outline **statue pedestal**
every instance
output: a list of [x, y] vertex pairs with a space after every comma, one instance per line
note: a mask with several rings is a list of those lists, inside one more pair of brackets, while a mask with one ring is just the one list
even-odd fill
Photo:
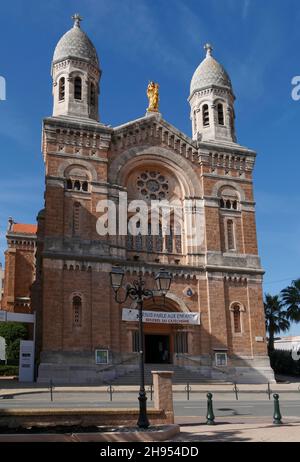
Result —
[[145, 116], [156, 116], [160, 118], [161, 118], [161, 113], [158, 111], [148, 111], [147, 109]]

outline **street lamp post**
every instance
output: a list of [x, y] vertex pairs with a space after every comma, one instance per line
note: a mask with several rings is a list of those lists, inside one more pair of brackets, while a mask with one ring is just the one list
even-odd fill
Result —
[[[110, 274], [111, 280], [111, 285], [115, 294], [115, 300], [120, 304], [125, 302], [129, 297], [137, 302], [138, 310], [139, 332], [139, 367], [140, 375], [139, 406], [139, 418], [137, 424], [139, 428], [148, 428], [150, 424], [147, 415], [147, 399], [145, 389], [144, 363], [143, 320], [143, 300], [155, 297], [154, 296], [154, 291], [145, 288], [145, 281], [143, 280], [141, 275], [139, 275], [137, 280], [134, 280], [132, 284], [128, 284], [124, 287], [125, 293], [123, 299], [118, 297], [118, 291], [122, 286], [125, 273], [123, 268], [117, 267], [113, 267]], [[170, 288], [172, 277], [166, 270], [162, 268], [155, 277], [155, 279], [157, 286], [157, 292], [161, 295], [165, 296]]]

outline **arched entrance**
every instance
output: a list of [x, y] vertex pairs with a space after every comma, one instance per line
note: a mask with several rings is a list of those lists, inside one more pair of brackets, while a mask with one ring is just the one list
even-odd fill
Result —
[[[178, 332], [182, 332], [182, 325], [174, 324], [144, 322], [144, 341], [145, 363], [156, 364], [173, 364], [174, 360], [174, 354], [176, 354], [176, 337]], [[172, 300], [167, 298], [164, 300], [160, 298], [156, 298], [154, 303], [152, 300], [144, 303], [144, 310], [148, 311], [165, 312], [178, 312], [182, 311], [177, 304]]]

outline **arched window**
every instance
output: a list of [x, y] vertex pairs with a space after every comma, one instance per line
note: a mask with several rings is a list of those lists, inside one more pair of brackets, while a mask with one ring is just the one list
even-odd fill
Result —
[[152, 253], [153, 251], [153, 238], [152, 234], [151, 223], [148, 223], [148, 233], [146, 237], [146, 244], [147, 252]]
[[224, 113], [223, 104], [219, 103], [217, 106], [218, 116], [218, 122], [220, 125], [224, 125]]
[[77, 327], [80, 327], [82, 323], [82, 300], [80, 296], [74, 296], [72, 306], [73, 304], [73, 325]]
[[68, 190], [72, 190], [73, 188], [72, 180], [70, 179], [68, 179], [67, 182], [67, 188]]
[[194, 133], [198, 132], [197, 131], [197, 118], [196, 120], [197, 115], [196, 111], [194, 111], [193, 116], [194, 129]]
[[91, 83], [90, 86], [90, 104], [91, 106], [95, 106], [96, 104], [96, 88], [94, 83]]
[[59, 81], [59, 101], [63, 101], [65, 98], [65, 77], [61, 77]]
[[241, 333], [241, 315], [240, 308], [237, 304], [233, 309], [233, 321], [234, 333]]
[[156, 237], [156, 251], [158, 252], [162, 252], [163, 250], [163, 235], [162, 226], [163, 225], [159, 224], [159, 233]]
[[228, 250], [235, 250], [235, 244], [234, 229], [234, 225], [233, 220], [228, 220], [227, 223], [227, 242]]
[[209, 108], [207, 104], [205, 104], [204, 106], [203, 104], [202, 110], [203, 126], [209, 126]]
[[139, 220], [136, 225], [136, 228], [139, 229], [136, 236], [135, 237], [135, 250], [140, 251], [144, 250], [143, 249], [143, 241], [141, 231], [140, 232], [141, 224]]
[[221, 197], [220, 202], [220, 206], [221, 208], [225, 208], [225, 203], [223, 199]]
[[74, 98], [77, 100], [81, 100], [82, 98], [82, 81], [80, 77], [76, 77], [74, 80]]
[[73, 232], [74, 236], [78, 236], [80, 232], [81, 211], [81, 204], [77, 202], [75, 202], [73, 208]]
[[182, 253], [182, 244], [181, 227], [179, 223], [176, 224], [175, 222], [175, 252], [178, 253]]
[[86, 181], [82, 183], [82, 191], [88, 192], [88, 181], [87, 183]]
[[80, 191], [81, 187], [81, 184], [79, 180], [76, 180], [74, 183], [74, 189], [78, 191]]
[[173, 226], [171, 225], [166, 236], [166, 249], [168, 253], [173, 253], [173, 237], [174, 235]]

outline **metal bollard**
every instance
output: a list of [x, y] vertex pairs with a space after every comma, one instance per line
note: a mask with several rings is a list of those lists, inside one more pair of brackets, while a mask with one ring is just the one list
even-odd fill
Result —
[[110, 397], [110, 401], [112, 402], [113, 394], [115, 391], [112, 385], [110, 384], [107, 389], [108, 394], [109, 392]]
[[238, 394], [239, 390], [236, 383], [234, 381], [234, 386], [233, 390], [235, 394], [236, 398], [236, 400], [240, 399], [238, 398]]
[[153, 384], [151, 384], [148, 389], [148, 390], [150, 393], [150, 399], [152, 402], [153, 398]]
[[215, 418], [213, 410], [213, 406], [212, 397], [213, 397], [212, 393], [207, 393], [207, 419], [206, 424], [209, 425], [215, 425]]
[[277, 425], [281, 425], [282, 423], [282, 416], [280, 410], [279, 400], [279, 396], [278, 394], [274, 394], [273, 396], [274, 400], [274, 411], [273, 420], [273, 424]]
[[187, 387], [186, 385], [185, 390], [187, 393], [187, 400], [191, 399], [190, 398], [190, 393], [192, 390], [191, 385], [190, 387], [189, 382], [187, 382]]
[[268, 381], [268, 387], [266, 391], [267, 395], [268, 393], [269, 400], [271, 400], [271, 397], [272, 391], [270, 387], [270, 383]]
[[49, 384], [50, 396], [51, 402], [53, 402], [53, 392], [54, 388], [53, 383], [51, 378], [50, 380], [50, 386]]

